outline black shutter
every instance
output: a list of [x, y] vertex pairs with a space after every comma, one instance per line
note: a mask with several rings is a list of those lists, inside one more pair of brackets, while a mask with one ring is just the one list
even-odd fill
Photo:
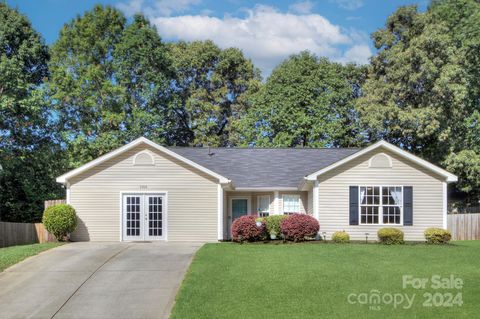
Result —
[[403, 204], [404, 222], [404, 226], [412, 226], [413, 224], [413, 188], [410, 186], [404, 186], [403, 189]]
[[349, 213], [350, 225], [357, 225], [359, 224], [358, 220], [359, 212], [359, 205], [358, 201], [359, 195], [359, 187], [357, 186], [350, 186], [349, 191]]

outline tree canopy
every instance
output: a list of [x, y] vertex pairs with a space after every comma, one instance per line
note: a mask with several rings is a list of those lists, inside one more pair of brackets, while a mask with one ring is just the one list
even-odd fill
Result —
[[[401, 7], [387, 19], [385, 27], [373, 33], [372, 37], [378, 52], [371, 60], [367, 79], [363, 87], [363, 96], [358, 99], [357, 108], [362, 123], [369, 140], [385, 139], [411, 151], [439, 165], [446, 166], [464, 178], [459, 184], [461, 190], [480, 194], [480, 189], [473, 186], [475, 178], [479, 175], [478, 164], [471, 163], [478, 158], [478, 125], [480, 105], [479, 77], [480, 3], [468, 0], [456, 1], [434, 1], [425, 13], [420, 13], [415, 6]], [[469, 156], [461, 153], [468, 150]], [[465, 175], [467, 165], [469, 173]]]
[[50, 108], [40, 89], [44, 80], [48, 75], [47, 62], [49, 58], [48, 49], [40, 35], [33, 29], [27, 18], [16, 10], [9, 8], [5, 3], [0, 3], [0, 161], [0, 219], [16, 221], [34, 221], [41, 217], [43, 200], [61, 195], [60, 185], [56, 184], [54, 178], [60, 168], [57, 162], [52, 162], [53, 157], [60, 152], [59, 147], [50, 143], [54, 137], [53, 130], [48, 119]]
[[239, 136], [239, 145], [246, 145], [285, 147], [301, 146], [306, 147], [323, 147], [354, 146], [361, 142], [361, 138], [354, 103], [355, 99], [360, 95], [360, 88], [364, 78], [364, 68], [350, 64], [345, 66], [338, 63], [333, 63], [325, 58], [319, 58], [307, 52], [292, 56], [274, 69], [272, 73], [258, 92], [251, 94], [250, 99], [252, 106], [243, 118], [235, 123]]
[[400, 6], [371, 37], [377, 50], [368, 65], [340, 64], [309, 52], [300, 52], [281, 62], [263, 82], [255, 65], [238, 48], [222, 48], [211, 41], [164, 42], [153, 25], [141, 14], [128, 19], [114, 7], [98, 5], [64, 25], [55, 43], [49, 49], [24, 15], [0, 2], [0, 166], [0, 219], [14, 221], [39, 221], [44, 200], [63, 196], [63, 191], [54, 178], [140, 136], [145, 136], [161, 144], [186, 146], [337, 147], [363, 146], [383, 138], [459, 175], [458, 187], [471, 201], [480, 199], [480, 2], [473, 0], [433, 0], [425, 12], [421, 12], [414, 6]]

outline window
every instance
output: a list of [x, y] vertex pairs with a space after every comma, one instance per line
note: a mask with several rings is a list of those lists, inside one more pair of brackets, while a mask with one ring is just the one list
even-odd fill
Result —
[[300, 196], [298, 195], [283, 195], [283, 210], [284, 214], [288, 215], [296, 213], [300, 213]]
[[382, 153], [375, 155], [369, 160], [369, 167], [372, 168], [391, 168], [392, 166], [392, 161], [390, 157]]
[[149, 153], [145, 152], [139, 152], [134, 158], [133, 163], [134, 165], [143, 166], [150, 165], [154, 165], [154, 158]]
[[403, 190], [401, 186], [367, 186], [363, 187], [360, 187], [360, 224], [401, 224]]
[[269, 216], [270, 206], [270, 196], [268, 195], [257, 196], [257, 209], [259, 217], [265, 217]]

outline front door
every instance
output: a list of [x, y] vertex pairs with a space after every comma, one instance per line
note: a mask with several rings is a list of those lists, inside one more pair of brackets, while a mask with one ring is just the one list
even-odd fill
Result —
[[165, 195], [161, 194], [124, 194], [122, 200], [123, 205], [122, 210], [123, 240], [132, 241], [157, 240], [164, 239], [165, 231], [165, 216], [166, 206]]
[[241, 198], [243, 199], [232, 199], [232, 221], [233, 221], [239, 217], [243, 216], [248, 214], [248, 199]]

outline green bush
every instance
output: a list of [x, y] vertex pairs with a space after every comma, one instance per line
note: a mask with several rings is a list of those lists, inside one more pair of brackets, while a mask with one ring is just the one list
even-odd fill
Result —
[[424, 231], [424, 235], [427, 242], [427, 243], [432, 244], [444, 244], [448, 243], [451, 239], [451, 233], [447, 230], [439, 228], [429, 228]]
[[269, 235], [273, 235], [278, 236], [281, 234], [281, 230], [280, 226], [282, 221], [289, 216], [287, 215], [272, 215], [265, 218], [264, 218], [266, 226], [267, 231]]
[[337, 231], [332, 234], [332, 241], [336, 243], [346, 243], [350, 242], [350, 237], [348, 233], [344, 231]]
[[390, 245], [397, 244], [403, 244], [404, 242], [404, 233], [400, 229], [394, 228], [382, 228], [378, 230], [377, 234], [380, 242], [384, 244]]
[[67, 235], [75, 230], [77, 223], [76, 213], [73, 207], [69, 205], [65, 204], [58, 204], [60, 205], [49, 206], [44, 212], [42, 221], [47, 231], [54, 235], [58, 241], [62, 241], [66, 240]]

